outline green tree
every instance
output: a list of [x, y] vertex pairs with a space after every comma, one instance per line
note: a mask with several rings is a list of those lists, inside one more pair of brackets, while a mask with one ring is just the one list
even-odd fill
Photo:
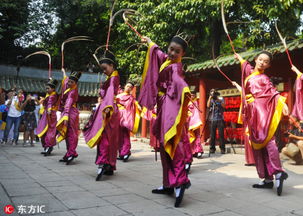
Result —
[[[148, 36], [162, 48], [166, 50], [169, 41], [179, 30], [188, 34], [191, 38], [189, 47], [186, 55], [199, 61], [211, 59], [211, 51], [213, 46], [216, 55], [233, 53], [222, 27], [220, 8], [221, 0], [185, 0], [181, 1], [173, 0], [116, 0], [114, 12], [124, 8], [136, 9], [140, 15], [134, 18], [137, 22], [135, 26], [142, 35]], [[99, 0], [46, 0], [44, 11], [54, 11], [59, 21], [54, 35], [46, 34], [39, 46], [50, 51], [54, 59], [56, 69], [60, 67], [60, 47], [62, 42], [69, 37], [79, 35], [91, 36], [94, 42], [75, 42], [66, 46], [65, 64], [69, 68], [75, 70], [85, 70], [87, 62], [94, 62], [92, 54], [96, 47], [105, 44], [107, 33], [111, 6], [113, 1]], [[252, 1], [242, 0], [225, 0], [225, 14], [230, 34], [234, 41], [237, 51], [253, 49], [280, 42], [274, 28], [274, 24], [277, 19], [281, 31], [285, 35], [295, 38], [303, 36], [300, 30], [303, 7], [303, 0], [256, 0]], [[146, 52], [146, 47], [140, 44], [140, 38], [123, 22], [122, 15], [118, 15], [115, 20], [112, 28], [110, 42], [110, 50], [115, 53], [119, 63], [119, 69], [124, 81], [131, 75], [141, 74]], [[194, 61], [185, 60], [187, 64], [194, 63]], [[241, 21], [241, 23], [230, 23], [235, 21]], [[45, 28], [40, 29], [45, 32]]]
[[1, 0], [0, 9], [0, 56], [1, 62], [12, 63], [16, 63], [16, 55], [20, 49], [18, 49], [18, 44], [15, 43], [15, 40], [25, 34], [28, 30], [27, 19], [29, 15], [28, 4], [30, 0]]

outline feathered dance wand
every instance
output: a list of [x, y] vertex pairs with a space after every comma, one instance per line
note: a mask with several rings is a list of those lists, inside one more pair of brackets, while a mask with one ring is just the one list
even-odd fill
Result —
[[275, 27], [281, 41], [285, 49], [286, 54], [287, 52], [288, 59], [289, 61], [291, 66], [293, 65], [289, 52], [288, 47], [286, 43], [286, 38], [287, 37], [283, 38], [279, 30], [277, 24], [277, 20], [275, 23]]
[[61, 48], [61, 55], [62, 59], [60, 60], [62, 60], [61, 65], [62, 65], [61, 68], [64, 68], [64, 45], [67, 43], [74, 41], [94, 41], [89, 38], [91, 37], [85, 36], [76, 36], [74, 37], [69, 38], [62, 43]]
[[129, 21], [133, 22], [131, 23], [137, 23], [131, 18], [129, 17], [132, 15], [136, 15], [136, 11], [131, 9], [126, 10], [123, 14], [123, 19], [126, 24], [142, 39], [142, 35], [133, 27], [134, 26], [130, 24]]
[[48, 58], [49, 59], [48, 64], [48, 70], [49, 68], [48, 73], [49, 80], [52, 76], [51, 69], [51, 57], [49, 53], [45, 51], [39, 51], [32, 53], [26, 56], [25, 59], [25, 60], [34, 55], [46, 55]]
[[107, 37], [106, 48], [107, 51], [108, 49], [110, 37], [111, 28], [113, 24], [113, 19], [112, 21], [114, 7], [115, 5], [115, 0], [113, 0], [113, 2], [110, 15], [109, 26]]
[[102, 45], [98, 47], [97, 47], [95, 51], [94, 52], [93, 56], [99, 66], [99, 61], [97, 55], [98, 51], [102, 48], [104, 47], [108, 48], [109, 45]]
[[[135, 10], [131, 9], [121, 9], [115, 13], [111, 18], [110, 22], [110, 26], [112, 26], [115, 18], [116, 18], [116, 16], [123, 12], [122, 16], [125, 23], [126, 24], [141, 38], [142, 38], [142, 35], [132, 26], [136, 24], [136, 23], [131, 17], [131, 15], [138, 15], [138, 14]], [[129, 22], [130, 20], [132, 23], [132, 24]]]
[[214, 46], [213, 44], [212, 49], [212, 53], [213, 61], [216, 67], [221, 74], [231, 83], [232, 83], [232, 81], [220, 68], [217, 62], [217, 60], [220, 56], [216, 58], [215, 59]]
[[236, 53], [233, 43], [233, 42], [229, 34], [226, 23], [225, 19], [224, 10], [224, 0], [222, 0], [221, 3], [221, 15], [223, 27], [226, 34], [229, 40], [231, 46], [234, 53]]

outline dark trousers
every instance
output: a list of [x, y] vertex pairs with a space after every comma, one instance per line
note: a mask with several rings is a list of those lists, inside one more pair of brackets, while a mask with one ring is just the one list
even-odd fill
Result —
[[223, 150], [225, 150], [224, 135], [224, 121], [222, 120], [213, 120], [215, 121], [210, 121], [211, 123], [210, 138], [211, 136], [210, 143], [210, 149], [212, 150], [216, 150], [215, 144], [216, 138], [216, 130], [218, 127], [219, 135], [220, 149]]

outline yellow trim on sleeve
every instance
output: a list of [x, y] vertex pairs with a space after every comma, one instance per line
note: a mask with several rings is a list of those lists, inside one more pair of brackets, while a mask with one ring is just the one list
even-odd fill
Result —
[[69, 117], [68, 119], [68, 116], [63, 116], [57, 123], [56, 127], [58, 132], [59, 132], [59, 134], [57, 138], [57, 142], [59, 143], [60, 142], [66, 138], [67, 127], [63, 124], [63, 121], [66, 120], [68, 121]]
[[[174, 123], [172, 127], [165, 133], [164, 138], [164, 146], [165, 150], [173, 160], [175, 152], [175, 151], [178, 144], [180, 140], [184, 123], [186, 121], [187, 115], [188, 98], [184, 96], [187, 94], [191, 95], [190, 94], [190, 90], [188, 87], [184, 87], [182, 91], [182, 95], [180, 108], [178, 114]], [[172, 140], [170, 139], [175, 138]]]
[[48, 128], [48, 124], [47, 124], [41, 133], [40, 133], [36, 135], [40, 138], [47, 132]]
[[270, 140], [271, 140], [275, 133], [281, 119], [283, 108], [283, 107], [285, 104], [286, 98], [282, 96], [280, 96], [278, 100], [278, 104], [277, 105], [274, 113], [272, 117], [268, 131], [268, 134], [266, 138], [263, 142], [264, 143], [255, 143], [251, 141], [252, 147], [256, 150], [258, 150], [264, 148]]
[[141, 114], [138, 106], [139, 106], [138, 102], [136, 100], [135, 102], [135, 115], [134, 124], [132, 129], [132, 133], [135, 133], [133, 134], [137, 133], [139, 126], [140, 118], [140, 114]]
[[[102, 112], [103, 117], [102, 126], [98, 131], [94, 137], [89, 140], [86, 144], [91, 148], [92, 148], [97, 144], [100, 139], [106, 125], [109, 121], [113, 113], [113, 106], [110, 105], [103, 108]], [[109, 118], [104, 118], [104, 113], [105, 115], [104, 110], [107, 108], [111, 108], [110, 114]]]
[[199, 128], [202, 124], [202, 122], [200, 122], [194, 125], [189, 127], [189, 130], [193, 130], [193, 131]]
[[67, 120], [68, 122], [69, 117], [68, 116], [64, 116], [62, 117], [61, 117], [59, 121], [57, 123], [56, 127], [60, 125], [64, 120]]
[[241, 100], [240, 109], [239, 107], [239, 112], [237, 122], [239, 124], [243, 124], [243, 118], [242, 113], [243, 105]]
[[195, 131], [189, 131], [189, 142], [192, 143], [196, 140], [196, 136], [194, 132]]
[[151, 42], [150, 44], [149, 42], [148, 50], [146, 56], [144, 67], [142, 76], [141, 87], [142, 89], [143, 84], [144, 84], [148, 68], [149, 68], [149, 64], [150, 60], [149, 55], [150, 57], [150, 51], [151, 47], [155, 45], [155, 43]]
[[299, 78], [301, 77], [303, 73], [299, 73], [298, 75], [297, 73], [297, 79], [301, 79]]

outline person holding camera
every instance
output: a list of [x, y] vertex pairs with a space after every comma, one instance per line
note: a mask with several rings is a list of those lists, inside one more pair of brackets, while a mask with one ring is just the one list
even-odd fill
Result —
[[224, 123], [223, 114], [225, 106], [225, 105], [224, 101], [222, 97], [219, 97], [220, 93], [214, 89], [210, 90], [210, 95], [207, 102], [207, 108], [209, 108], [209, 119], [211, 123], [210, 130], [210, 153], [215, 153], [216, 149], [215, 145], [216, 137], [216, 131], [218, 127], [219, 135], [219, 140], [220, 144], [221, 154], [225, 154], [224, 132]]
[[21, 120], [21, 112], [26, 104], [26, 102], [22, 103], [24, 99], [23, 91], [21, 89], [16, 92], [16, 89], [11, 89], [8, 93], [8, 100], [6, 100], [5, 104], [8, 108], [8, 114], [6, 120], [6, 127], [4, 132], [3, 143], [4, 144], [6, 144], [9, 133], [13, 125], [14, 125], [14, 133], [12, 145], [17, 145], [18, 140], [19, 136], [19, 128]]
[[[24, 124], [24, 141], [23, 146], [25, 146], [29, 144], [31, 144], [31, 146], [34, 146], [35, 142], [35, 136], [34, 131], [37, 126], [37, 120], [34, 112], [36, 108], [35, 97], [29, 94], [28, 95], [25, 102], [26, 102], [26, 104], [24, 108], [23, 122]], [[30, 140], [31, 138], [31, 142]]]

